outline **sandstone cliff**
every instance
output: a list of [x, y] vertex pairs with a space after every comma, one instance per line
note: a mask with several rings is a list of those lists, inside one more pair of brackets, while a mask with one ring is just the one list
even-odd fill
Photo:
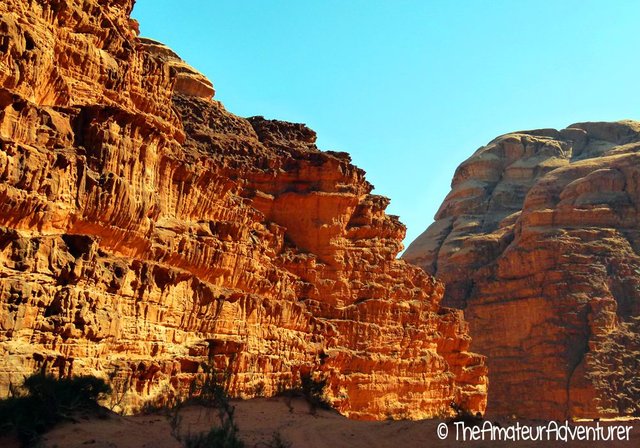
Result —
[[372, 187], [344, 153], [318, 151], [314, 132], [304, 126], [256, 117], [247, 120], [229, 113], [213, 98], [213, 85], [161, 43], [136, 37], [136, 24], [129, 19], [134, 0], [66, 0], [44, 1], [9, 0], [0, 3], [0, 379], [0, 394], [38, 368], [66, 375], [90, 373], [111, 378], [118, 392], [116, 407], [132, 410], [146, 402], [182, 393], [207, 364], [230, 374], [228, 387], [235, 396], [273, 395], [280, 389], [294, 386], [306, 372], [328, 380], [328, 399], [345, 415], [364, 419], [417, 418], [448, 414], [452, 400], [475, 412], [485, 410], [487, 375], [484, 357], [469, 352], [470, 336], [461, 311], [439, 306], [444, 286], [421, 270], [397, 259], [405, 229], [397, 219], [384, 213], [388, 199], [371, 194]]
[[491, 375], [490, 413], [548, 418], [635, 415], [640, 414], [640, 381], [637, 375], [640, 359], [640, 122], [627, 121], [612, 123], [578, 123], [560, 131], [548, 129], [502, 135], [477, 151], [456, 170], [451, 191], [437, 213], [435, 222], [405, 251], [404, 259], [418, 264], [447, 283], [444, 304], [464, 309], [474, 338], [472, 348], [488, 356]]

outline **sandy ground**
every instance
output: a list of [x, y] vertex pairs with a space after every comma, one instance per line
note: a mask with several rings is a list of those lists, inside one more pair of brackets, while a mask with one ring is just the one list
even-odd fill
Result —
[[[283, 398], [234, 401], [236, 421], [240, 430], [239, 434], [248, 447], [268, 447], [274, 432], [279, 432], [282, 439], [289, 443], [292, 448], [330, 448], [353, 447], [357, 448], [446, 447], [490, 447], [494, 446], [513, 447], [640, 447], [640, 421], [612, 422], [599, 422], [602, 427], [631, 425], [630, 441], [602, 442], [554, 442], [546, 441], [508, 442], [484, 441], [456, 441], [456, 427], [450, 423], [447, 427], [449, 434], [445, 440], [440, 440], [437, 431], [442, 421], [435, 420], [411, 422], [407, 421], [366, 422], [349, 420], [331, 411], [319, 410], [313, 416], [307, 403], [301, 399], [295, 399], [289, 403]], [[171, 419], [164, 415], [142, 415], [126, 417], [112, 414], [107, 418], [81, 419], [77, 422], [63, 424], [44, 436], [42, 442], [42, 447], [123, 448], [178, 448], [183, 446], [173, 435]], [[190, 433], [206, 432], [219, 422], [217, 410], [196, 406], [189, 406], [180, 411], [179, 433], [184, 436]], [[13, 441], [0, 439], [0, 447], [18, 446]], [[520, 425], [541, 425], [547, 422], [519, 421]], [[501, 422], [503, 427], [514, 426], [516, 422]], [[575, 424], [595, 426], [595, 422], [580, 422]]]

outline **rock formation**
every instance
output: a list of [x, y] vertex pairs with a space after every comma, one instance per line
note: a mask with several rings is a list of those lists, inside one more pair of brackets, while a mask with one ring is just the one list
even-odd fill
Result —
[[491, 388], [487, 413], [548, 418], [636, 415], [640, 414], [640, 381], [637, 375], [640, 365], [640, 122], [625, 121], [613, 123], [578, 123], [560, 131], [547, 129], [502, 135], [480, 149], [456, 170], [451, 190], [436, 215], [435, 221], [406, 251], [403, 258], [417, 264], [446, 282], [445, 305], [464, 309], [474, 340], [471, 348], [489, 357]]
[[213, 85], [161, 43], [136, 37], [137, 24], [128, 17], [134, 0], [6, 0], [0, 4], [0, 356], [0, 394], [34, 370], [43, 369], [65, 375], [90, 373], [110, 378], [116, 391], [115, 407], [133, 411], [143, 403], [181, 394], [208, 366], [229, 374], [227, 386], [234, 396], [274, 395], [280, 389], [296, 386], [302, 374], [327, 379], [329, 401], [345, 415], [361, 419], [418, 418], [449, 414], [451, 401], [474, 412], [485, 410], [487, 375], [484, 357], [469, 352], [470, 336], [461, 311], [439, 306], [444, 286], [418, 268], [396, 259], [405, 228], [397, 219], [384, 213], [388, 199], [371, 194], [371, 186], [345, 153], [318, 151], [315, 133], [303, 125], [233, 115], [213, 98]]

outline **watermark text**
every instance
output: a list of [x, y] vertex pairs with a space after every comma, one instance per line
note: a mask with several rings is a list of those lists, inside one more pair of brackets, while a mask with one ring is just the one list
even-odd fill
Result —
[[[456, 441], [552, 441], [560, 442], [579, 441], [630, 441], [630, 432], [633, 426], [625, 425], [602, 425], [599, 421], [594, 425], [572, 425], [567, 421], [560, 423], [553, 421], [538, 425], [527, 425], [517, 422], [513, 425], [505, 427], [487, 420], [481, 424], [471, 425], [463, 421], [454, 422], [452, 434]], [[443, 441], [449, 437], [450, 426], [445, 423], [440, 423], [437, 428], [437, 435]]]

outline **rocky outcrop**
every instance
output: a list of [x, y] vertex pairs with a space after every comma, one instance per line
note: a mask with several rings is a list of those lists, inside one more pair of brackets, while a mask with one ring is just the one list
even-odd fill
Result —
[[470, 336], [461, 311], [438, 306], [444, 286], [418, 268], [396, 259], [405, 230], [401, 222], [384, 213], [388, 199], [371, 194], [372, 187], [344, 153], [318, 151], [314, 132], [302, 125], [233, 115], [212, 99], [213, 85], [162, 44], [136, 37], [136, 24], [128, 18], [134, 0], [82, 0], [31, 1], [9, 0], [0, 4], [0, 352], [0, 392], [6, 396], [10, 383], [19, 383], [25, 375], [41, 368], [64, 375], [91, 373], [109, 378], [115, 390], [112, 405], [131, 411], [146, 402], [179, 395], [210, 366], [225, 374], [231, 394], [242, 397], [269, 395], [296, 385], [303, 374], [328, 381], [327, 399], [345, 415], [361, 419], [418, 418], [449, 414], [451, 401], [474, 412], [485, 410], [487, 376], [484, 357], [469, 352]]
[[451, 191], [438, 211], [435, 221], [407, 250], [402, 258], [418, 264], [447, 283], [444, 304], [464, 309], [474, 337], [472, 348], [488, 356], [491, 375], [490, 413], [549, 418], [639, 415], [640, 385], [637, 375], [640, 351], [640, 122], [627, 121], [612, 123], [578, 123], [560, 131], [548, 129], [502, 135], [479, 150], [456, 170]]

